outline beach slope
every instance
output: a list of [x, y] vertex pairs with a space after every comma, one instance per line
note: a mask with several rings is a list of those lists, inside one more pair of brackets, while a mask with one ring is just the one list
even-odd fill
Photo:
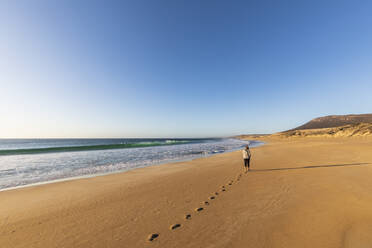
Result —
[[0, 247], [173, 247], [361, 247], [372, 244], [372, 182], [372, 139], [364, 137], [352, 138], [313, 138], [277, 139], [266, 137], [266, 145], [252, 149], [252, 170], [246, 174], [242, 173], [242, 160], [240, 151], [190, 161], [138, 169], [128, 172], [92, 178], [75, 180], [0, 192]]

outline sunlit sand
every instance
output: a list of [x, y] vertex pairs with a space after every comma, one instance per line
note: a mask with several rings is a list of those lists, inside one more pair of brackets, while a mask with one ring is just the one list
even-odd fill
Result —
[[93, 178], [70, 181], [0, 192], [0, 217], [2, 224], [0, 239], [0, 247], [360, 247], [371, 242], [372, 197], [372, 155], [371, 150], [372, 138], [312, 138], [282, 139], [265, 138], [266, 145], [252, 149], [252, 170], [245, 175], [243, 171], [240, 151], [178, 163], [139, 169], [124, 173]]

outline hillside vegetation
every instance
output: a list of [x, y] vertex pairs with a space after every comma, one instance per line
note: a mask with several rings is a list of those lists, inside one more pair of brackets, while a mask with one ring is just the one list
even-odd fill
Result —
[[292, 129], [293, 130], [315, 129], [324, 128], [339, 127], [352, 124], [367, 123], [372, 123], [372, 114], [354, 114], [352, 115], [333, 115], [316, 118], [296, 128]]
[[351, 137], [372, 136], [372, 123], [360, 123], [356, 124], [345, 125], [339, 127], [323, 128], [312, 129], [292, 130], [273, 134], [270, 136], [277, 137]]
[[293, 129], [286, 131], [276, 133], [272, 134], [258, 134], [244, 135], [234, 136], [237, 138], [245, 140], [254, 139], [259, 139], [263, 140], [266, 138], [278, 138], [301, 137], [357, 137], [372, 136], [372, 114], [352, 114], [350, 115], [333, 115], [321, 117], [313, 119], [305, 124]]

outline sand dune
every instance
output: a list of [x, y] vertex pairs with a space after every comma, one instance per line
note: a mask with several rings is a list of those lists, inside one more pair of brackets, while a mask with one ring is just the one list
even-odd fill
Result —
[[253, 170], [247, 174], [242, 173], [241, 155], [239, 151], [191, 161], [139, 169], [124, 173], [0, 192], [0, 247], [275, 247], [368, 247], [372, 242], [370, 234], [372, 230], [372, 155], [371, 150], [372, 138], [331, 138], [266, 139], [267, 145], [253, 149]]

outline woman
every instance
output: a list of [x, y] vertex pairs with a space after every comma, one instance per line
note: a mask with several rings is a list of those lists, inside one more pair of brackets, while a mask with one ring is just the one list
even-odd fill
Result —
[[248, 144], [242, 152], [243, 153], [244, 165], [245, 173], [247, 173], [250, 169], [250, 161], [251, 155], [250, 150]]

